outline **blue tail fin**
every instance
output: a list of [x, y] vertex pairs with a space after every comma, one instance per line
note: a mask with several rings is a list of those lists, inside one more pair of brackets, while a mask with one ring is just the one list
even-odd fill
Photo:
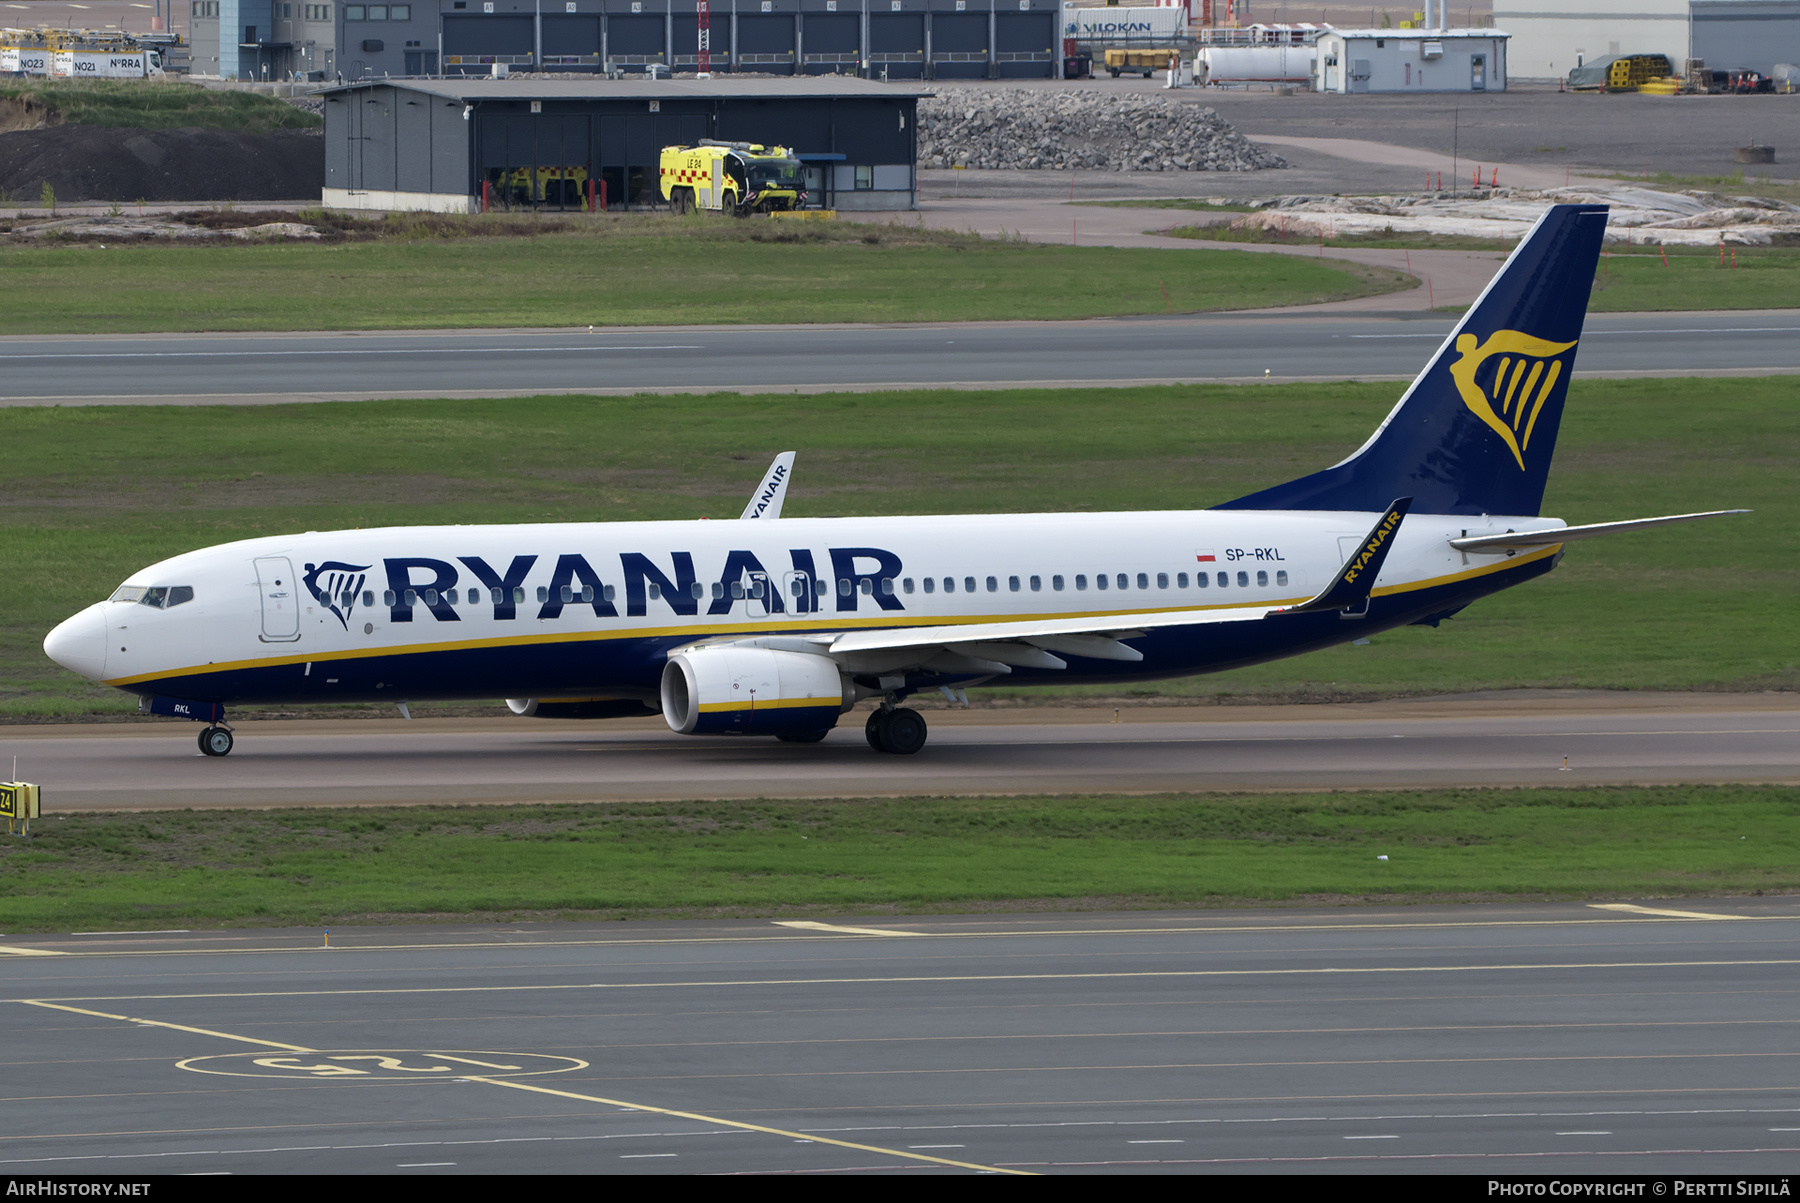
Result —
[[1220, 509], [1380, 511], [1394, 496], [1412, 496], [1416, 513], [1538, 515], [1606, 223], [1606, 205], [1560, 205], [1550, 208], [1528, 234], [1368, 442], [1347, 459], [1329, 469], [1222, 504]]

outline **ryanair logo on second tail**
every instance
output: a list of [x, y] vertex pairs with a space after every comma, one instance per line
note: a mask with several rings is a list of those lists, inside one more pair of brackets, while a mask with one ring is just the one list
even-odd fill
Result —
[[1537, 417], [1565, 370], [1566, 356], [1578, 342], [1553, 342], [1511, 330], [1499, 330], [1478, 344], [1475, 334], [1460, 334], [1455, 341], [1459, 357], [1448, 369], [1466, 406], [1505, 441], [1522, 471], [1525, 467], [1522, 452], [1528, 447]]

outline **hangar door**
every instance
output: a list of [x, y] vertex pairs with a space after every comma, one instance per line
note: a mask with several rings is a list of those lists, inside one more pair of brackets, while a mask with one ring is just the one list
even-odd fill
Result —
[[802, 15], [804, 43], [802, 73], [827, 74], [854, 69], [860, 61], [860, 16], [853, 14], [808, 12]]
[[443, 61], [446, 72], [453, 74], [489, 74], [495, 63], [526, 68], [532, 66], [534, 37], [533, 18], [530, 14], [467, 16], [446, 14], [443, 19]]
[[609, 207], [655, 207], [663, 205], [659, 172], [662, 147], [670, 145], [692, 145], [710, 135], [710, 120], [703, 114], [649, 114], [598, 117], [600, 176], [606, 182]]
[[1054, 75], [1054, 55], [1057, 13], [1053, 12], [1030, 12], [1008, 13], [1001, 12], [995, 14], [997, 74], [1002, 78], [1045, 78]]
[[988, 13], [932, 13], [932, 61], [936, 77], [943, 79], [969, 79], [986, 78], [988, 67]]
[[592, 117], [578, 114], [540, 114], [500, 113], [480, 115], [478, 134], [478, 179], [487, 185], [492, 203], [509, 207], [544, 207], [577, 210], [585, 205], [590, 178], [596, 178], [592, 150]]
[[924, 54], [924, 13], [891, 13], [869, 15], [870, 60], [877, 77], [884, 73], [891, 79], [922, 78]]

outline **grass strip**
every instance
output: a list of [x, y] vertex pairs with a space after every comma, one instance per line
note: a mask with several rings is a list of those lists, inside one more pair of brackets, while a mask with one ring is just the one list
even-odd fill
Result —
[[8, 318], [7, 334], [484, 327], [1064, 319], [1312, 304], [1417, 287], [1402, 273], [1340, 262], [1205, 250], [1178, 257], [1147, 249], [1051, 246], [890, 224], [749, 222], [620, 214], [589, 217], [578, 232], [505, 237], [507, 222], [543, 223], [529, 214], [457, 219], [418, 214], [394, 223], [400, 235], [374, 242], [136, 244], [87, 242], [0, 245], [0, 275], [32, 302]]
[[308, 129], [323, 126], [322, 117], [275, 98], [247, 92], [213, 90], [179, 81], [69, 80], [0, 79], [0, 117], [29, 115], [40, 109], [46, 124], [79, 124], [125, 128], [215, 128], [252, 134], [281, 129]]
[[[390, 525], [672, 519], [735, 515], [774, 453], [798, 447], [797, 477], [785, 512], [797, 516], [1200, 509], [1337, 461], [1361, 444], [1401, 391], [1393, 382], [1001, 391], [409, 401], [234, 407], [0, 408], [0, 441], [10, 452], [0, 497], [0, 716], [16, 720], [130, 712], [136, 699], [82, 680], [45, 659], [40, 644], [49, 628], [160, 558], [231, 540], [286, 532]], [[1121, 687], [977, 691], [977, 696], [1342, 700], [1503, 688], [1800, 689], [1800, 646], [1792, 637], [1793, 598], [1800, 589], [1800, 497], [1791, 486], [1800, 440], [1793, 377], [1761, 379], [1579, 380], [1573, 384], [1543, 511], [1579, 523], [1744, 506], [1754, 514], [1576, 544], [1550, 577], [1482, 601], [1438, 628], [1408, 627], [1353, 645], [1221, 674]]]
[[0, 893], [11, 932], [413, 921], [626, 918], [1206, 906], [1312, 901], [1645, 898], [1800, 890], [1800, 788], [1736, 786], [1327, 793], [656, 803], [52, 814], [36, 823], [32, 840], [0, 840]]

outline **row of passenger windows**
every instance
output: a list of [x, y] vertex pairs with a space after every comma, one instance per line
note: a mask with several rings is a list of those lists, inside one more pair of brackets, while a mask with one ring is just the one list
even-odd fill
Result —
[[[869, 578], [837, 580], [835, 591], [846, 598], [858, 590], [867, 596], [877, 589], [885, 596], [900, 593], [954, 593], [999, 592], [1002, 578], [966, 576], [935, 578], [882, 578], [877, 585]], [[1073, 575], [1074, 591], [1087, 591], [1091, 587], [1099, 591], [1136, 589], [1147, 591], [1152, 588], [1152, 575], [1147, 573], [1117, 574]], [[733, 599], [764, 598], [766, 586], [762, 580], [729, 584], [692, 582], [688, 587], [694, 600], [720, 599], [728, 595]], [[1174, 574], [1173, 588], [1231, 588], [1234, 574], [1222, 571], [1216, 573]], [[421, 590], [406, 590], [400, 603], [410, 607], [422, 600], [427, 606], [465, 604], [457, 588], [443, 592], [428, 588]], [[1235, 586], [1240, 588], [1257, 587], [1275, 587], [1288, 587], [1289, 581], [1286, 570], [1252, 572], [1240, 570], [1235, 573]], [[557, 590], [562, 603], [593, 603], [596, 599], [595, 587], [563, 585]], [[1007, 592], [1043, 591], [1045, 578], [1036, 574], [1025, 578], [1011, 576], [1005, 577]], [[1171, 588], [1171, 574], [1158, 572], [1154, 577], [1154, 587], [1162, 591]], [[808, 581], [796, 576], [790, 589], [796, 598], [808, 593]], [[1065, 591], [1069, 579], [1059, 574], [1049, 577], [1051, 591]], [[616, 586], [606, 585], [597, 592], [600, 599], [609, 602], [616, 600]], [[507, 593], [498, 587], [488, 590], [490, 602], [503, 605]], [[660, 600], [663, 591], [657, 583], [647, 583], [648, 599]], [[467, 604], [479, 604], [482, 599], [479, 589], [465, 589]], [[550, 589], [540, 585], [536, 590], [537, 603], [550, 602]], [[515, 604], [526, 602], [526, 590], [514, 587], [511, 598]], [[386, 591], [382, 603], [391, 607], [397, 603], [394, 591]], [[373, 591], [363, 593], [363, 606], [373, 607]], [[823, 589], [830, 590], [828, 582], [819, 582]]]

